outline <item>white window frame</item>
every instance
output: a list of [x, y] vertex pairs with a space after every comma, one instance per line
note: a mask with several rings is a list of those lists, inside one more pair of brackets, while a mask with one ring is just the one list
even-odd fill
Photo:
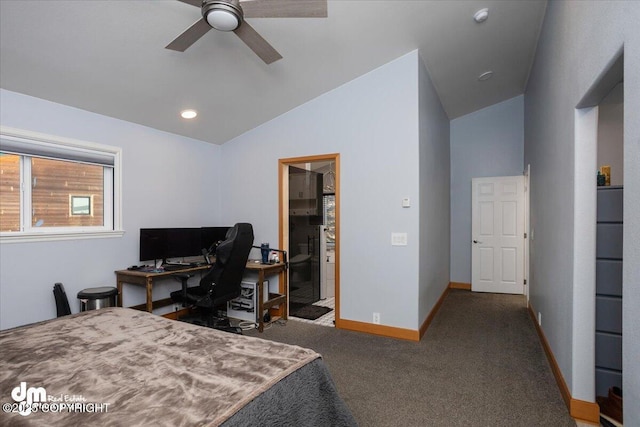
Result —
[[[21, 230], [14, 232], [0, 232], [0, 243], [6, 243], [34, 241], [70, 240], [92, 238], [104, 238], [121, 237], [124, 233], [122, 226], [122, 183], [121, 174], [122, 148], [110, 146], [13, 128], [0, 125], [0, 151], [4, 151], [3, 144], [22, 145], [44, 151], [56, 152], [56, 159], [72, 161], [78, 157], [96, 157], [108, 160], [112, 167], [104, 167], [104, 226], [68, 227], [32, 227], [31, 222], [31, 183], [24, 183], [24, 176], [32, 179], [30, 158], [38, 156], [26, 153], [14, 152], [21, 157], [21, 198], [20, 202], [21, 214]], [[70, 155], [67, 160], [64, 155]]]

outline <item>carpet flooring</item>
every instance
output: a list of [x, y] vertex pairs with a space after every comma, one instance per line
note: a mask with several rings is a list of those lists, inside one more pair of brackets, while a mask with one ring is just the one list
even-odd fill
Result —
[[576, 426], [563, 401], [527, 310], [523, 296], [474, 293], [462, 290], [451, 290], [421, 341], [413, 342], [324, 327], [292, 320], [284, 326], [275, 325], [261, 333], [250, 331], [250, 335], [311, 348], [322, 354], [340, 394], [361, 426]]

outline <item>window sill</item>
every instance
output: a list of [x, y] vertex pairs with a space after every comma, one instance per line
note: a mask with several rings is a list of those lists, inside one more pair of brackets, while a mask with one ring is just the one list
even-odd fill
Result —
[[111, 230], [107, 231], [68, 232], [24, 233], [0, 235], [0, 243], [16, 243], [37, 242], [50, 241], [73, 240], [105, 238], [113, 238], [122, 237], [124, 234], [124, 230]]

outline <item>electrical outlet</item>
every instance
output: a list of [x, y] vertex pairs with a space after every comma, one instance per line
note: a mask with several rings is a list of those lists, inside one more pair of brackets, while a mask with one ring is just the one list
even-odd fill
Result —
[[391, 233], [391, 245], [394, 246], [407, 246], [407, 233]]
[[538, 312], [538, 322], [539, 326], [541, 326], [541, 322], [542, 316], [541, 312]]
[[374, 312], [373, 315], [373, 323], [376, 324], [380, 324], [380, 313], [376, 312]]

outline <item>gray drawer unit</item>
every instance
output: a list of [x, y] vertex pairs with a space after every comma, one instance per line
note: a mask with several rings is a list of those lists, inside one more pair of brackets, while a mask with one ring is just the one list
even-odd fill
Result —
[[618, 259], [622, 259], [622, 252], [623, 248], [622, 244], [623, 234], [623, 224], [619, 223], [598, 223], [597, 226], [596, 258]]
[[618, 387], [622, 389], [622, 374], [623, 373], [600, 368], [595, 368], [596, 384], [596, 396], [607, 396], [609, 388], [614, 386]]
[[596, 367], [603, 367], [620, 371], [622, 370], [622, 337], [621, 335], [598, 332], [596, 332]]
[[622, 299], [617, 297], [597, 296], [596, 297], [596, 331], [622, 334]]
[[623, 187], [597, 187], [597, 225], [596, 258], [596, 300], [595, 365], [596, 395], [601, 396], [606, 396], [609, 388], [613, 386], [622, 387], [622, 294], [623, 244]]
[[597, 193], [597, 218], [598, 222], [623, 222], [623, 187], [615, 186], [617, 187], [599, 187]]
[[616, 296], [622, 297], [622, 260], [600, 259], [596, 259], [596, 293], [601, 295]]

